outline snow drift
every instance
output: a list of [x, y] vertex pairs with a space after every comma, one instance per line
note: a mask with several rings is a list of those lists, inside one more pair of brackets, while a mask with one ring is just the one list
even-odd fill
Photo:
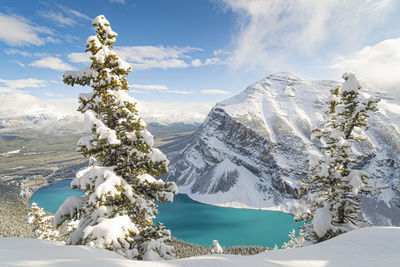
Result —
[[64, 246], [59, 243], [34, 239], [12, 238], [0, 238], [0, 266], [8, 267], [15, 266], [53, 266], [57, 267], [72, 266], [123, 266], [168, 267], [194, 267], [199, 266], [211, 267], [215, 266], [219, 267], [226, 266], [232, 267], [237, 266], [250, 266], [254, 267], [261, 266], [291, 266], [302, 267], [319, 266], [323, 267], [346, 266], [379, 266], [392, 267], [397, 266], [400, 261], [398, 250], [400, 246], [400, 228], [394, 227], [373, 227], [356, 230], [318, 244], [300, 248], [284, 249], [269, 251], [253, 256], [217, 255], [211, 255], [160, 262], [148, 262], [128, 260], [117, 254], [110, 251], [91, 248], [83, 246]]

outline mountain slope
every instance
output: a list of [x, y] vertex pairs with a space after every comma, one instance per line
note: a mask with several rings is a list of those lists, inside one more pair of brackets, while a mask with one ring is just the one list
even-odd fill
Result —
[[[214, 106], [205, 121], [195, 134], [179, 142], [162, 147], [171, 161], [169, 174], [165, 179], [174, 181], [179, 185], [181, 193], [186, 193], [193, 199], [206, 203], [234, 207], [245, 207], [271, 209], [293, 212], [303, 201], [299, 198], [305, 193], [298, 185], [298, 180], [306, 178], [308, 167], [308, 153], [319, 153], [316, 146], [310, 139], [311, 129], [317, 126], [321, 120], [325, 102], [330, 90], [342, 84], [334, 81], [312, 81], [286, 73], [277, 73], [251, 85], [243, 92]], [[368, 218], [376, 224], [387, 225], [400, 225], [400, 173], [399, 169], [400, 135], [400, 101], [364, 83], [362, 95], [366, 97], [373, 95], [382, 99], [379, 105], [380, 112], [370, 118], [371, 131], [358, 133], [365, 136], [365, 141], [357, 145], [354, 152], [358, 159], [356, 163], [359, 167], [367, 170], [374, 178], [373, 183], [392, 185], [379, 196], [365, 199], [363, 203], [363, 210]]]

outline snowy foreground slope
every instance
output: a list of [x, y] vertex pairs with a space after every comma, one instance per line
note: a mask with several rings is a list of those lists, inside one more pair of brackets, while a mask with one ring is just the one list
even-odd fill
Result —
[[[171, 161], [168, 176], [163, 179], [175, 181], [178, 185], [181, 193], [186, 193], [193, 199], [205, 203], [231, 207], [243, 207], [279, 210], [293, 213], [302, 203], [300, 198], [305, 192], [298, 186], [298, 180], [306, 178], [308, 170], [308, 154], [319, 153], [315, 144], [310, 140], [311, 130], [319, 125], [325, 106], [325, 102], [331, 89], [335, 88], [342, 83], [335, 81], [313, 81], [286, 73], [277, 73], [251, 85], [243, 92], [214, 106], [206, 119], [196, 133], [179, 142], [161, 148]], [[356, 164], [371, 174], [373, 184], [390, 186], [379, 196], [363, 199], [362, 209], [366, 217], [377, 225], [400, 225], [400, 100], [398, 96], [386, 94], [367, 84], [362, 84], [363, 88], [361, 92], [362, 97], [376, 96], [382, 99], [378, 106], [380, 111], [369, 120], [371, 130], [358, 133], [365, 136], [366, 140], [357, 146], [354, 152], [358, 160]]]
[[63, 246], [55, 242], [32, 239], [14, 238], [0, 238], [0, 266], [4, 267], [15, 266], [54, 266], [58, 267], [75, 266], [119, 266], [172, 267], [185, 266], [189, 267], [203, 266], [207, 267], [238, 266], [294, 266], [299, 267], [324, 266], [364, 266], [399, 266], [400, 258], [398, 251], [400, 244], [400, 228], [394, 227], [372, 227], [353, 231], [316, 245], [300, 248], [270, 251], [253, 256], [215, 255], [210, 255], [170, 261], [158, 262], [149, 262], [133, 261], [125, 259], [113, 252], [81, 246]]

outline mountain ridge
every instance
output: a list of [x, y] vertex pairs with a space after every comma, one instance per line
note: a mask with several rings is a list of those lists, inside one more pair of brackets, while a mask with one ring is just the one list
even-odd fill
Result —
[[[171, 152], [168, 146], [163, 148], [171, 161], [169, 174], [164, 179], [177, 182], [181, 192], [186, 193], [195, 200], [210, 204], [233, 207], [258, 208], [278, 210], [293, 213], [304, 204], [300, 198], [305, 193], [299, 185], [298, 180], [306, 178], [308, 170], [308, 153], [319, 153], [315, 144], [310, 139], [311, 129], [317, 126], [322, 119], [322, 114], [329, 91], [342, 83], [335, 81], [314, 81], [286, 73], [278, 73], [252, 84], [241, 93], [215, 105], [204, 122], [193, 136], [170, 146], [181, 147], [180, 152]], [[354, 153], [357, 158], [356, 164], [370, 173], [374, 184], [395, 184], [400, 178], [399, 164], [400, 140], [399, 124], [400, 107], [395, 97], [389, 97], [370, 85], [364, 83], [364, 88], [361, 92], [362, 97], [377, 96], [386, 96], [379, 105], [380, 112], [370, 118], [371, 130], [366, 132], [360, 131], [356, 133], [365, 137], [365, 141], [355, 145]], [[400, 201], [400, 195], [397, 189], [390, 187], [377, 197], [369, 198], [364, 201], [363, 209], [367, 217], [375, 223], [386, 225], [400, 225], [399, 210], [394, 204]], [[385, 210], [384, 220], [379, 219], [380, 214], [378, 209]], [[378, 212], [375, 216], [373, 210]]]

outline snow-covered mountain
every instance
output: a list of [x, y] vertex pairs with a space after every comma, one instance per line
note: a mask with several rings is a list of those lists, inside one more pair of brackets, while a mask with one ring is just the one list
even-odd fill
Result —
[[[330, 90], [341, 84], [335, 81], [313, 81], [285, 73], [277, 73], [251, 85], [243, 92], [214, 106], [206, 119], [196, 133], [180, 141], [163, 147], [171, 162], [168, 176], [163, 178], [177, 182], [181, 193], [186, 193], [192, 198], [201, 202], [223, 206], [261, 208], [293, 212], [302, 203], [301, 196], [305, 193], [298, 184], [299, 179], [306, 178], [308, 167], [308, 153], [318, 153], [317, 148], [310, 139], [311, 129], [317, 126], [321, 120], [326, 101]], [[366, 140], [359, 144], [354, 152], [358, 158], [358, 166], [368, 171], [376, 184], [387, 184], [391, 186], [378, 196], [364, 199], [362, 207], [365, 214], [373, 223], [381, 225], [400, 225], [400, 99], [382, 92], [367, 84], [363, 84], [362, 94], [365, 98], [373, 95], [382, 99], [379, 105], [380, 112], [370, 118], [370, 130], [365, 132]]]
[[7, 116], [0, 117], [0, 133], [33, 130], [43, 131], [47, 133], [58, 134], [78, 132], [82, 131], [84, 125], [83, 118], [80, 114], [76, 112], [77, 113], [68, 113], [62, 116], [49, 113], [30, 114], [14, 116], [13, 117], [11, 113]]

